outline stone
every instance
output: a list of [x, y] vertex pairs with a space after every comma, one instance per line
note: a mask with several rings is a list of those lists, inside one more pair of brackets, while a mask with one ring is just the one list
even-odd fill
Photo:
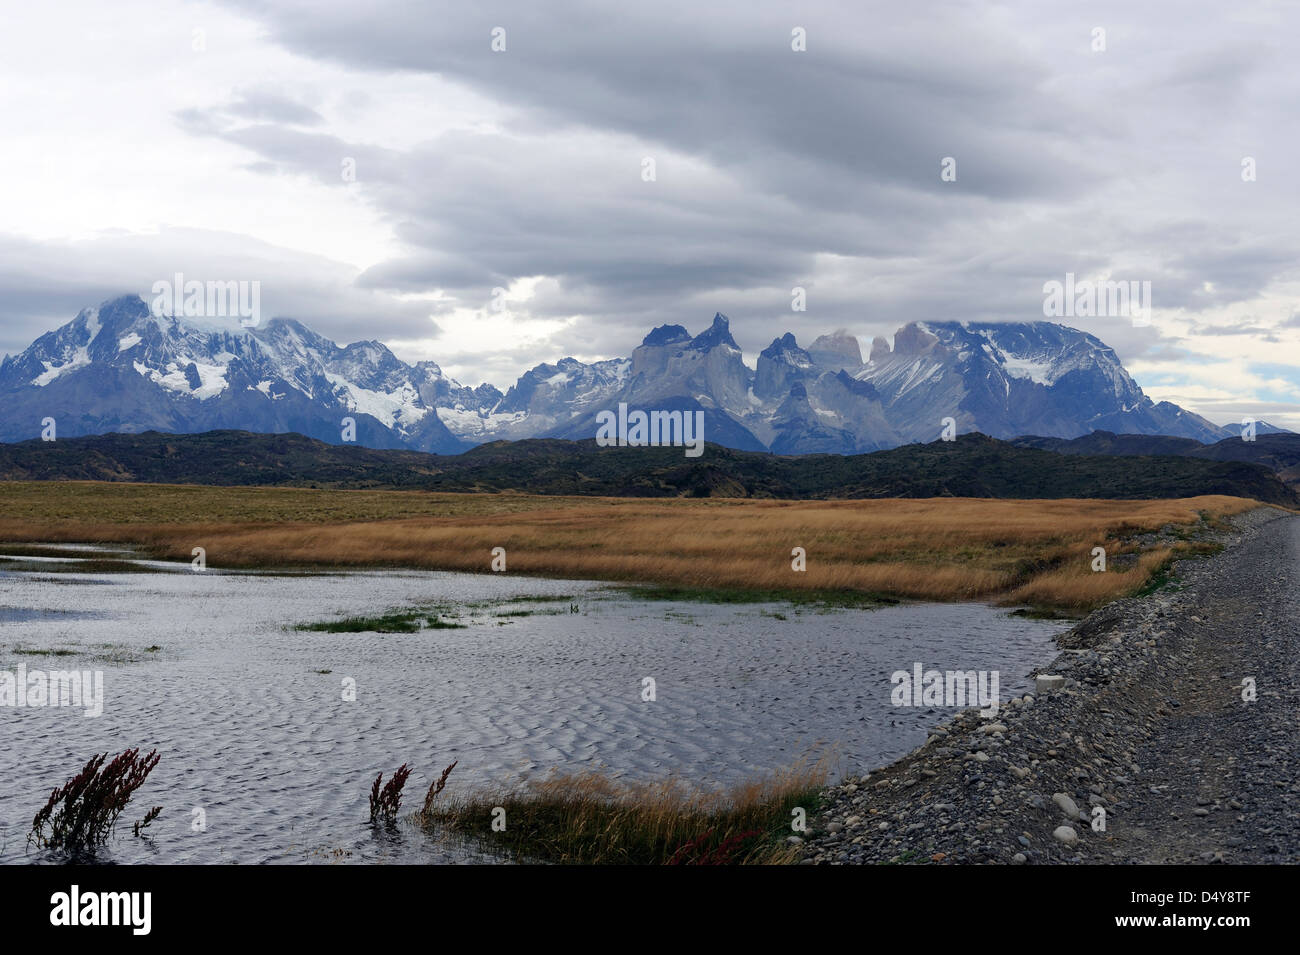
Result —
[[1041, 694], [1062, 688], [1065, 682], [1065, 677], [1060, 675], [1051, 675], [1041, 674], [1035, 677], [1035, 688], [1037, 693]]
[[1076, 831], [1072, 827], [1063, 825], [1054, 830], [1053, 835], [1057, 840], [1067, 845], [1075, 845], [1078, 841], [1078, 836]]
[[1068, 794], [1059, 792], [1052, 795], [1052, 800], [1069, 818], [1073, 819], [1078, 818], [1080, 810], [1075, 802]]

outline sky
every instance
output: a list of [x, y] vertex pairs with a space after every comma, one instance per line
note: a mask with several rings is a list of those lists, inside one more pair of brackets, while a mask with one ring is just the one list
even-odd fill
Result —
[[[504, 389], [537, 362], [627, 356], [653, 326], [673, 322], [697, 334], [721, 310], [748, 359], [788, 330], [802, 343], [842, 327], [868, 343], [910, 321], [1044, 321], [1044, 283], [1063, 280], [1150, 282], [1151, 314], [1056, 317], [1109, 343], [1144, 390], [1226, 425], [1250, 416], [1300, 431], [1300, 72], [1293, 67], [1300, 15], [1296, 2], [796, 2], [514, 3], [72, 0], [9, 6], [0, 38], [0, 153], [7, 182], [0, 194], [0, 353], [18, 351], [83, 308], [168, 278], [260, 281], [263, 314], [296, 318], [341, 343], [378, 338], [408, 361], [432, 359], [466, 385], [488, 380]], [[793, 310], [794, 288], [804, 289], [805, 310]]]

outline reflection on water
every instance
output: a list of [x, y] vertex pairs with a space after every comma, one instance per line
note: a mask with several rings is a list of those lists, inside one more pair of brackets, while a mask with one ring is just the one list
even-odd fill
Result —
[[[393, 830], [368, 826], [367, 796], [374, 776], [410, 761], [416, 768], [404, 794], [407, 811], [419, 808], [426, 787], [451, 760], [460, 760], [448, 789], [563, 770], [594, 769], [646, 778], [675, 773], [702, 785], [723, 785], [786, 766], [820, 742], [839, 745], [839, 772], [857, 772], [885, 763], [915, 747], [948, 711], [892, 708], [890, 674], [920, 661], [926, 668], [1000, 670], [1002, 699], [1029, 688], [1023, 674], [1055, 655], [1051, 638], [1064, 624], [1021, 619], [982, 605], [912, 605], [877, 610], [820, 612], [790, 607], [641, 601], [594, 584], [453, 573], [375, 572], [313, 577], [138, 571], [121, 574], [6, 574], [0, 577], [0, 669], [101, 669], [104, 674], [104, 715], [86, 719], [79, 708], [0, 708], [0, 862], [43, 861], [24, 844], [31, 818], [49, 793], [96, 752], [157, 748], [163, 758], [122, 818], [106, 859], [121, 862], [473, 862], [486, 857], [453, 837], [431, 838], [402, 820]], [[291, 624], [379, 614], [418, 605], [432, 608], [412, 633], [304, 632]], [[129, 825], [152, 804], [165, 807], [146, 839], [131, 838]], [[655, 701], [642, 700], [646, 678], [654, 680]]]

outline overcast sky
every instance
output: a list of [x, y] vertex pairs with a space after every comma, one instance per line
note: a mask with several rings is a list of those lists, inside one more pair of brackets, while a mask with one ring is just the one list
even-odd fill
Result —
[[[1121, 316], [1061, 319], [1112, 344], [1143, 389], [1225, 423], [1256, 416], [1300, 430], [1300, 79], [1294, 64], [1300, 12], [1293, 2], [958, 3], [495, 2], [86, 2], [9, 5], [0, 37], [0, 111], [5, 187], [0, 193], [0, 352], [16, 352], [84, 307], [169, 277], [260, 280], [263, 314], [293, 316], [340, 342], [378, 338], [407, 360], [431, 358], [465, 383], [508, 386], [527, 366], [569, 355], [585, 360], [628, 355], [652, 326], [676, 322], [697, 333], [721, 310], [750, 361], [776, 336], [792, 330], [802, 344], [841, 326], [868, 342], [910, 320], [1043, 320], [1043, 283], [1065, 277], [1150, 281], [1154, 311], [1148, 327]], [[807, 311], [791, 311], [792, 287], [807, 289]], [[940, 178], [943, 158], [956, 159], [956, 181]], [[507, 289], [503, 311], [490, 309], [494, 287]], [[806, 50], [791, 49], [794, 29], [804, 30]]]

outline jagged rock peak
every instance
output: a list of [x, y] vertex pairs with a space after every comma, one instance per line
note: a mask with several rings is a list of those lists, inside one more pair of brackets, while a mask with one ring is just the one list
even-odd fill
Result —
[[684, 326], [672, 324], [666, 324], [657, 327], [644, 337], [642, 346], [664, 346], [691, 341], [691, 335]]
[[699, 350], [708, 350], [720, 346], [727, 346], [740, 350], [729, 330], [729, 319], [719, 312], [715, 316], [709, 329], [694, 338], [691, 342], [691, 348]]
[[795, 336], [788, 332], [782, 336], [773, 340], [771, 344], [761, 352], [762, 356], [769, 358], [776, 358], [784, 356], [793, 356], [803, 359], [808, 359], [808, 353], [799, 347]]

